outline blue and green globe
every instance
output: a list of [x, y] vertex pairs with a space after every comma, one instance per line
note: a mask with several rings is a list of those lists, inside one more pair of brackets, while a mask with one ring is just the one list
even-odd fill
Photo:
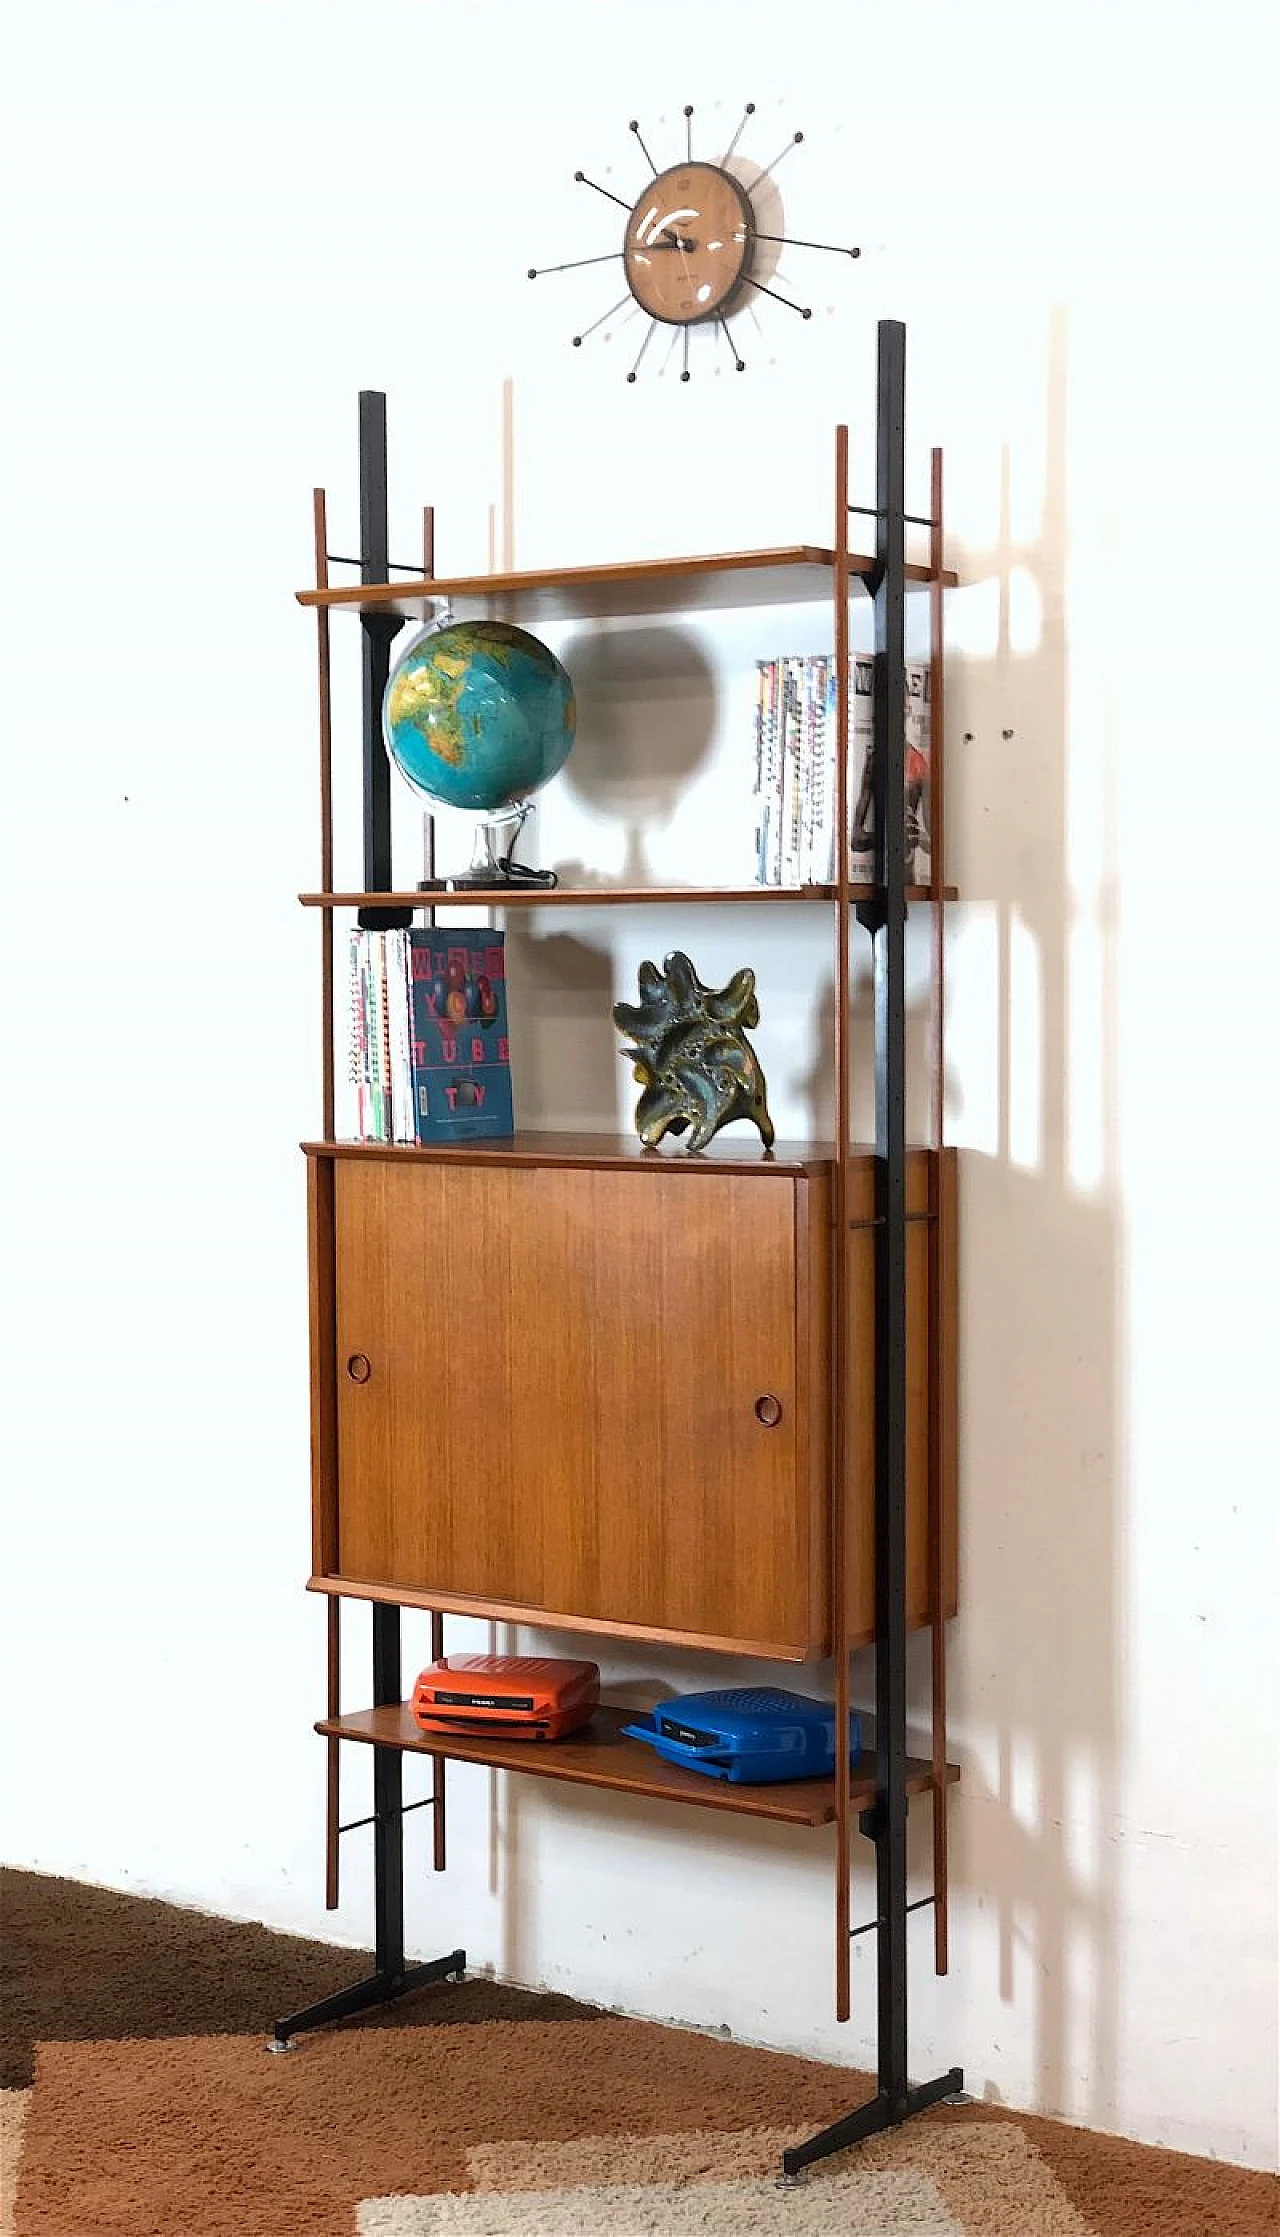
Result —
[[501, 620], [455, 622], [419, 633], [404, 650], [389, 676], [383, 707], [384, 736], [391, 759], [412, 786], [432, 800], [454, 808], [491, 813], [527, 797], [557, 773], [569, 755], [575, 735], [576, 711], [571, 678], [549, 649], [530, 633]]

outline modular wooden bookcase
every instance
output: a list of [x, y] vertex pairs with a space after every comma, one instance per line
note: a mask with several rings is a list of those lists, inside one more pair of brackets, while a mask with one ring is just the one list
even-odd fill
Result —
[[[322, 889], [300, 898], [322, 913], [323, 1136], [309, 1144], [313, 1466], [313, 1589], [329, 1597], [327, 1895], [338, 1900], [338, 1754], [344, 1740], [373, 1745], [377, 1970], [370, 1980], [276, 2024], [276, 2040], [463, 1970], [462, 1951], [410, 1968], [404, 1955], [402, 1755], [431, 1755], [434, 1864], [445, 1864], [445, 1759], [809, 1827], [835, 1824], [836, 2015], [849, 2016], [851, 1934], [877, 1933], [879, 2087], [872, 2101], [784, 2157], [786, 2174], [963, 2086], [958, 2069], [917, 2087], [906, 2078], [906, 1915], [932, 1905], [937, 1970], [947, 1966], [946, 1622], [956, 1608], [956, 1171], [942, 1137], [944, 772], [942, 471], [933, 452], [927, 561], [907, 563], [903, 481], [904, 330], [880, 327], [874, 554], [851, 550], [847, 430], [836, 429], [833, 544], [445, 580], [434, 574], [429, 511], [418, 578], [394, 583], [387, 547], [385, 399], [361, 395], [361, 581], [331, 585], [324, 492], [315, 492], [316, 585], [297, 595], [317, 616], [321, 737]], [[832, 887], [466, 891], [452, 905], [476, 909], [743, 905], [824, 909], [835, 955], [834, 1141], [776, 1146], [721, 1136], [700, 1156], [647, 1152], [631, 1137], [519, 1132], [509, 1140], [423, 1149], [334, 1139], [334, 911], [354, 908], [365, 926], [403, 926], [450, 895], [395, 890], [381, 706], [396, 631], [440, 600], [535, 627], [553, 617], [610, 617], [831, 599], [836, 674], [845, 673], [853, 593], [875, 600], [877, 877], [860, 888], [848, 879], [848, 707], [837, 692], [838, 879]], [[831, 1657], [838, 1732], [850, 1712], [850, 1651], [875, 1640], [875, 1744], [836, 1777], [752, 1788], [669, 1768], [622, 1734], [623, 1714], [602, 1707], [585, 1732], [549, 1745], [421, 1735], [402, 1697], [401, 1608], [430, 1609], [435, 1654], [450, 1614], [797, 1664]], [[334, 889], [329, 627], [348, 611], [363, 629], [364, 890]], [[932, 884], [904, 884], [904, 599], [912, 586], [929, 597], [932, 676]], [[931, 1140], [913, 1148], [905, 1140], [904, 928], [909, 901], [932, 909]], [[877, 1140], [862, 1147], [849, 1138], [850, 949], [859, 922], [874, 943]], [[343, 1596], [373, 1603], [373, 1705], [341, 1708], [338, 1611]], [[907, 1753], [906, 1633], [927, 1625], [932, 1638], [931, 1736]], [[932, 1796], [933, 1891], [907, 1900], [907, 1801]], [[850, 1852], [855, 1829], [875, 1844], [876, 1919], [850, 1926]]]

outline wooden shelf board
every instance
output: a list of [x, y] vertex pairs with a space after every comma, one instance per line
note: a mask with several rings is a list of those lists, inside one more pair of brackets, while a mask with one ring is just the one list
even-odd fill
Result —
[[[301, 1145], [307, 1157], [399, 1158], [468, 1164], [495, 1163], [523, 1166], [575, 1166], [605, 1168], [663, 1166], [682, 1173], [761, 1174], [787, 1178], [830, 1172], [835, 1158], [832, 1142], [779, 1142], [767, 1153], [754, 1134], [733, 1139], [718, 1136], [695, 1156], [672, 1144], [666, 1149], [646, 1150], [635, 1134], [518, 1129], [512, 1136], [463, 1142], [409, 1145], [350, 1141], [307, 1141]], [[860, 1146], [855, 1155], [873, 1160], [873, 1148]]]
[[[454, 605], [501, 607], [506, 618], [535, 621], [691, 611], [824, 600], [831, 595], [834, 552], [827, 548], [807, 544], [748, 551], [575, 567], [430, 578], [382, 584], [355, 583], [300, 590], [296, 597], [303, 606], [424, 618], [430, 601], [447, 598]], [[859, 583], [875, 575], [875, 560], [867, 555], [850, 555], [850, 574]], [[907, 584], [926, 584], [932, 579], [927, 564], [907, 563]], [[958, 575], [947, 569], [940, 578], [946, 587], [956, 586]]]
[[[832, 903], [837, 895], [835, 886], [777, 887], [752, 885], [736, 887], [502, 888], [487, 890], [374, 892], [304, 892], [297, 897], [304, 907], [405, 909], [474, 908], [488, 909], [578, 907]], [[908, 901], [957, 900], [958, 888], [946, 885], [937, 897], [930, 886], [914, 885], [906, 887]], [[872, 900], [877, 888], [860, 883], [849, 888], [852, 903]]]
[[[318, 1722], [315, 1729], [323, 1736], [383, 1745], [501, 1769], [799, 1825], [819, 1826], [835, 1818], [835, 1787], [832, 1778], [740, 1787], [668, 1765], [641, 1743], [622, 1738], [621, 1729], [636, 1713], [601, 1707], [583, 1732], [552, 1742], [525, 1741], [497, 1736], [478, 1738], [427, 1736], [419, 1730], [407, 1703], [349, 1713]], [[854, 1806], [868, 1806], [875, 1795], [875, 1757], [863, 1751], [853, 1770]], [[924, 1759], [908, 1759], [908, 1792], [916, 1795], [930, 1790], [932, 1769]], [[948, 1763], [945, 1775], [949, 1784], [959, 1780], [959, 1767]]]
[[[600, 1616], [595, 1612], [552, 1610], [541, 1604], [514, 1601], [328, 1573], [311, 1575], [306, 1589], [332, 1597], [467, 1617], [472, 1620], [522, 1625], [540, 1629], [635, 1641], [648, 1646], [672, 1646], [700, 1653], [727, 1654], [741, 1659], [774, 1661], [798, 1665], [815, 1661], [830, 1652], [827, 1642], [791, 1643], [722, 1635]], [[851, 1636], [850, 1647], [871, 1643], [871, 1632], [864, 1638]]]

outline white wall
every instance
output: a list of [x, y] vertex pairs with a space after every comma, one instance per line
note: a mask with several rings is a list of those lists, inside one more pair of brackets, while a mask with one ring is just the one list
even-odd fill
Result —
[[[935, 1983], [922, 1921], [912, 2035], [918, 2072], [960, 2059], [974, 2091], [1169, 2144], [1265, 2164], [1276, 2148], [1275, 1161], [1269, 1146], [1275, 770], [1268, 589], [1275, 368], [1267, 267], [1269, 13], [1260, 7], [764, 6], [696, 7], [45, 5], [11, 18], [3, 139], [10, 221], [5, 513], [7, 949], [4, 1852], [11, 1861], [356, 1941], [370, 1933], [365, 1835], [349, 1840], [343, 1911], [321, 1909], [323, 1608], [303, 1592], [309, 1537], [302, 1138], [318, 1129], [317, 930], [291, 897], [316, 880], [313, 626], [291, 599], [310, 572], [310, 487], [327, 485], [336, 547], [355, 537], [355, 391], [389, 391], [395, 550], [434, 500], [442, 569], [827, 537], [832, 427], [849, 418], [861, 495], [871, 494], [875, 319], [907, 320], [914, 489], [944, 443], [953, 552], [952, 867], [966, 895], [952, 938], [951, 1131], [964, 1146], [963, 1614], [954, 1631], [953, 1974]], [[447, 1882], [411, 1866], [412, 1943], [603, 2001], [865, 2064], [874, 2020], [867, 1943], [857, 1943], [855, 2020], [830, 2020], [830, 1840], [459, 1772]], [[768, 306], [742, 337], [750, 371], [622, 381], [632, 335], [567, 344], [612, 298], [598, 271], [527, 283], [524, 268], [607, 250], [617, 214], [570, 179], [579, 165], [625, 196], [639, 176], [629, 117], [665, 156], [687, 99], [711, 150], [749, 98], [759, 158], [806, 131], [778, 178], [791, 231], [863, 244], [861, 264], [792, 254], [782, 270], [815, 319]], [[707, 971], [755, 959], [766, 1007], [759, 1040], [783, 1126], [806, 1129], [821, 977], [805, 935], [728, 918], [544, 919], [517, 940], [525, 1114], [609, 1119], [628, 1104], [607, 1010], [642, 954], [695, 934]], [[711, 830], [732, 830], [751, 660], [798, 643], [806, 616], [570, 646], [653, 825], [649, 866], [697, 875]], [[544, 800], [536, 842], [547, 857], [621, 860], [630, 806], [589, 746]], [[697, 764], [682, 812], [620, 685], [669, 667], [667, 751]], [[607, 1671], [683, 1683], [707, 1665], [639, 1653]], [[341, 641], [339, 752], [354, 752], [351, 643]], [[350, 1610], [349, 1702], [362, 1697], [367, 1613]], [[369, 1768], [347, 1765], [351, 1814]]]

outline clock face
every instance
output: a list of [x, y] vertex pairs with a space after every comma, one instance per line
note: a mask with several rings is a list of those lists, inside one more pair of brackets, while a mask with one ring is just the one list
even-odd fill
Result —
[[[669, 332], [651, 362], [663, 370], [674, 356], [682, 356], [681, 384], [691, 380], [690, 353], [711, 357], [719, 371], [725, 351], [736, 373], [747, 370], [728, 322], [745, 304], [767, 298], [809, 321], [813, 308], [794, 299], [787, 276], [767, 265], [768, 284], [753, 268], [759, 246], [843, 254], [858, 258], [859, 248], [790, 237], [779, 231], [758, 232], [755, 196], [790, 149], [805, 139], [799, 130], [746, 187], [729, 166], [756, 105], [748, 102], [733, 136], [716, 162], [694, 158], [692, 105], [684, 106], [684, 160], [660, 171], [634, 118], [629, 128], [653, 176], [632, 205], [579, 168], [573, 179], [628, 214], [621, 250], [528, 269], [530, 281], [546, 272], [575, 273], [584, 267], [622, 264], [626, 288], [621, 298], [571, 335], [575, 350], [604, 327], [606, 342], [618, 313], [642, 312], [643, 338], [624, 379], [631, 385], [660, 326]], [[777, 223], [771, 212], [762, 222]], [[692, 339], [700, 331], [706, 343]]]
[[623, 254], [625, 278], [636, 301], [654, 319], [677, 327], [725, 316], [740, 288], [752, 254], [755, 231], [749, 199], [732, 174], [711, 163], [689, 161], [655, 176], [635, 203], [626, 226]]

